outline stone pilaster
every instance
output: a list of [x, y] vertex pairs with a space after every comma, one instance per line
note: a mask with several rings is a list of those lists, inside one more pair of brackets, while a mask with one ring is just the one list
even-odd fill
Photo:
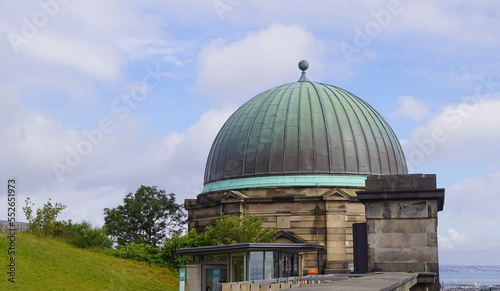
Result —
[[427, 284], [416, 286], [414, 290], [439, 290], [439, 276], [437, 226], [438, 222], [437, 213], [443, 209], [444, 199], [444, 189], [436, 189], [436, 175], [420, 174], [412, 174], [410, 175], [397, 175], [371, 176], [367, 178], [365, 191], [357, 191], [358, 200], [365, 204], [366, 212], [368, 247], [368, 264], [369, 272], [418, 272], [421, 283], [427, 280]]

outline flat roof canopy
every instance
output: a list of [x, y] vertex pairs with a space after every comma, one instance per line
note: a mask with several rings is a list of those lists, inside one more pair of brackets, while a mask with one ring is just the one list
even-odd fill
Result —
[[297, 252], [318, 251], [324, 250], [327, 248], [323, 245], [309, 244], [285, 243], [241, 243], [239, 244], [224, 245], [212, 246], [208, 246], [189, 248], [181, 248], [176, 251], [177, 254], [188, 255], [203, 255], [207, 254], [228, 253], [247, 251], [293, 251]]

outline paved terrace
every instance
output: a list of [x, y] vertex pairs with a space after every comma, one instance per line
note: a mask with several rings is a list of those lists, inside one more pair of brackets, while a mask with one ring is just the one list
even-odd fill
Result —
[[354, 278], [335, 278], [336, 281], [325, 283], [305, 285], [301, 286], [295, 283], [263, 284], [259, 282], [252, 282], [228, 283], [222, 284], [222, 291], [255, 291], [283, 290], [292, 291], [325, 290], [348, 291], [406, 291], [408, 290], [417, 283], [417, 273], [375, 273], [377, 274]]
[[418, 274], [414, 273], [386, 273], [382, 274], [376, 274], [372, 276], [368, 276], [337, 281], [329, 283], [319, 284], [291, 288], [285, 290], [292, 291], [324, 290], [347, 291], [390, 291], [394, 290], [401, 291], [406, 291], [408, 290], [417, 283], [417, 278]]

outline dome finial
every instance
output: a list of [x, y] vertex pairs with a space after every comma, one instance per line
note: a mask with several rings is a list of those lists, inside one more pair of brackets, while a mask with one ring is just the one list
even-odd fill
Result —
[[303, 70], [301, 71], [306, 71], [308, 69], [309, 65], [308, 61], [306, 60], [301, 60], [298, 65], [299, 67], [299, 69]]
[[309, 65], [308, 61], [304, 60], [301, 60], [298, 65], [299, 69], [302, 70], [302, 74], [300, 80], [299, 78], [298, 82], [308, 82], [309, 80], [306, 75], [306, 72], [304, 72], [308, 69]]

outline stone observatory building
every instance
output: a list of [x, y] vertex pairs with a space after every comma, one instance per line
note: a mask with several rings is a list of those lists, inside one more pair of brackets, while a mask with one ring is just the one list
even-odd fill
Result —
[[309, 64], [303, 60], [298, 64], [302, 74], [298, 81], [281, 85], [266, 91], [249, 100], [230, 116], [217, 135], [210, 150], [206, 165], [203, 191], [194, 199], [187, 199], [184, 206], [188, 212], [189, 229], [202, 230], [224, 214], [241, 215], [247, 213], [265, 218], [266, 226], [277, 227], [277, 242], [323, 244], [327, 251], [319, 255], [315, 253], [305, 254], [303, 260], [303, 268], [320, 266], [319, 273], [344, 273], [352, 270], [353, 256], [353, 242], [352, 223], [365, 222], [365, 207], [357, 198], [356, 191], [364, 191], [366, 176], [407, 174], [406, 160], [398, 139], [389, 125], [379, 113], [362, 99], [339, 87], [310, 81], [305, 74]]

